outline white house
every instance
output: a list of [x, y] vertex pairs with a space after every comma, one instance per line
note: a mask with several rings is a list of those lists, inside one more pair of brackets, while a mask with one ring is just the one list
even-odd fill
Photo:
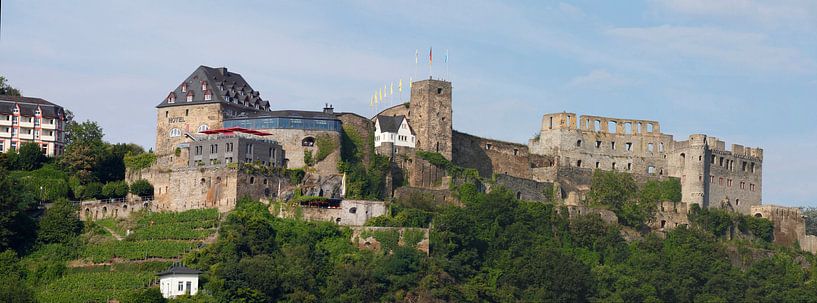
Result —
[[375, 120], [375, 147], [379, 147], [385, 143], [391, 143], [396, 147], [406, 147], [415, 148], [415, 134], [413, 130], [410, 126], [405, 116], [386, 116], [378, 115]]
[[160, 280], [160, 290], [164, 298], [174, 298], [177, 296], [186, 294], [195, 295], [198, 291], [198, 283], [200, 271], [188, 268], [182, 265], [175, 264], [170, 268], [157, 274]]

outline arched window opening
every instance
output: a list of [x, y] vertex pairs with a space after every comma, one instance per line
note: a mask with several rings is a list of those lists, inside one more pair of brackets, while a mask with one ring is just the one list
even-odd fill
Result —
[[356, 207], [353, 207], [349, 209], [349, 213], [354, 214], [356, 213], [357, 209]]
[[311, 137], [305, 137], [302, 141], [302, 146], [304, 146], [311, 147], [315, 145], [315, 138], [310, 136]]

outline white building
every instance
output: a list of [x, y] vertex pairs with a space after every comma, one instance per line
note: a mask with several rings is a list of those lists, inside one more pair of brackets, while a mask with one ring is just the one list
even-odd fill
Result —
[[380, 115], [375, 118], [375, 147], [380, 147], [385, 144], [393, 145], [395, 147], [404, 147], [415, 148], [415, 134], [413, 130], [410, 126], [405, 116], [380, 116]]
[[66, 119], [64, 109], [60, 106], [39, 98], [0, 95], [0, 152], [6, 152], [10, 150], [17, 150], [25, 143], [34, 143], [38, 145], [44, 154], [51, 157], [61, 155], [63, 151], [65, 138], [64, 129]]
[[198, 283], [200, 271], [188, 268], [182, 265], [174, 265], [169, 269], [161, 272], [157, 274], [160, 280], [160, 290], [164, 298], [175, 298], [176, 296], [188, 294], [191, 295], [195, 295], [198, 291]]

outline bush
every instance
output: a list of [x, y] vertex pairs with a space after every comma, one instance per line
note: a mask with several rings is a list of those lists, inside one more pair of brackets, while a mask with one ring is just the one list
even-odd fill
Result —
[[332, 137], [328, 135], [321, 135], [316, 138], [316, 144], [318, 147], [318, 152], [314, 159], [316, 163], [321, 161], [325, 159], [328, 155], [335, 151], [338, 147], [338, 145]]
[[315, 163], [315, 162], [312, 156], [312, 151], [306, 150], [304, 152], [304, 161], [305, 165], [310, 166], [314, 165]]
[[123, 160], [126, 168], [133, 170], [139, 170], [150, 167], [155, 162], [157, 158], [155, 154], [151, 153], [143, 153], [135, 155], [129, 151], [125, 156]]
[[81, 233], [83, 225], [79, 218], [76, 207], [66, 199], [60, 199], [47, 209], [39, 223], [38, 240], [43, 243], [69, 243]]
[[305, 175], [305, 171], [302, 169], [287, 169], [285, 173], [286, 176], [289, 180], [290, 184], [295, 185], [300, 184], [302, 181]]
[[102, 196], [109, 198], [121, 198], [126, 196], [129, 190], [128, 184], [124, 181], [117, 181], [115, 182], [109, 182], [104, 185], [102, 189]]
[[141, 197], [152, 196], [154, 192], [154, 188], [147, 180], [143, 179], [138, 180], [133, 182], [130, 186], [130, 193]]
[[102, 197], [102, 191], [103, 185], [100, 183], [96, 182], [92, 182], [84, 186], [81, 191], [83, 200], [94, 199], [96, 199]]

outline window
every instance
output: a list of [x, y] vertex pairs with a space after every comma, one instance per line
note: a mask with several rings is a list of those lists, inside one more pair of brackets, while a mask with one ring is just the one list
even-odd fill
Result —
[[181, 92], [185, 93], [189, 90], [187, 89], [188, 87], [187, 83], [183, 83], [181, 87]]
[[34, 136], [34, 139], [39, 139], [40, 135], [40, 132], [38, 130], [34, 130], [33, 132]]
[[647, 173], [653, 175], [655, 174], [655, 167], [653, 166], [648, 166], [647, 169]]
[[207, 91], [207, 82], [203, 81], [201, 83], [201, 90], [203, 91]]
[[248, 154], [252, 154], [253, 150], [253, 145], [251, 144], [246, 144], [246, 153]]
[[720, 185], [718, 186], [723, 186], [724, 184], [724, 178], [720, 177], [719, 180], [718, 184]]
[[742, 171], [745, 172], [747, 171], [747, 162], [743, 161], [742, 162]]
[[485, 145], [485, 149], [487, 150], [491, 150], [492, 146], [492, 144], [488, 143]]
[[202, 155], [203, 151], [203, 147], [201, 146], [196, 146], [195, 149], [195, 155]]
[[755, 191], [755, 184], [750, 184], [750, 191], [753, 192]]
[[653, 143], [648, 143], [647, 148], [648, 152], [653, 152], [654, 148], [654, 147]]
[[616, 164], [614, 161], [611, 166], [611, 167], [614, 171], [616, 168]]
[[177, 128], [172, 128], [169, 135], [171, 137], [177, 137], [181, 136], [181, 130]]
[[192, 282], [191, 281], [187, 281], [186, 284], [185, 292], [186, 294], [190, 294], [192, 290], [191, 291], [192, 286]]
[[628, 171], [632, 170], [632, 163], [628, 163], [627, 165], [627, 169]]
[[577, 167], [581, 168], [582, 166], [582, 160], [577, 160], [576, 164], [576, 168]]
[[313, 137], [305, 137], [302, 141], [302, 146], [305, 146], [310, 147], [315, 145], [315, 138]]
[[13, 116], [12, 119], [12, 123], [13, 125], [17, 125], [18, 123], [18, 118], [17, 116]]
[[40, 108], [37, 108], [35, 111], [35, 116], [37, 116], [41, 115], [41, 111]]
[[193, 100], [193, 93], [191, 90], [186, 96], [186, 101], [188, 102], [192, 102]]
[[614, 150], [616, 149], [616, 142], [612, 141], [614, 142], [611, 142], [611, 149]]
[[625, 142], [626, 151], [631, 151], [632, 149], [632, 144], [631, 142], [627, 142], [626, 144]]
[[180, 282], [182, 281], [178, 282], [178, 291], [183, 291], [184, 289], [184, 282]]
[[513, 151], [513, 153], [514, 155], [518, 155], [518, 149], [514, 148]]
[[740, 182], [739, 187], [741, 189], [745, 189], [745, 182]]
[[598, 149], [601, 147], [602, 143], [602, 141], [596, 141], [596, 143], [595, 147]]
[[210, 151], [211, 155], [213, 153], [218, 153], [218, 144], [215, 144], [211, 145], [211, 153]]
[[198, 132], [203, 132], [208, 130], [210, 128], [205, 124], [198, 126]]
[[4, 141], [0, 141], [0, 152], [3, 152], [4, 150]]
[[576, 145], [577, 147], [581, 147], [582, 145], [582, 140], [577, 140]]
[[15, 142], [11, 142], [11, 150], [16, 150], [17, 148], [17, 143]]
[[597, 161], [595, 164], [595, 168], [600, 168], [600, 162]]
[[719, 160], [719, 166], [723, 167], [724, 165], [724, 157], [720, 157]]
[[204, 99], [205, 101], [209, 101], [212, 100], [212, 93], [210, 91], [206, 91], [204, 95]]
[[727, 187], [732, 187], [732, 179], [728, 179], [727, 182]]
[[659, 143], [659, 152], [664, 152], [664, 143]]
[[14, 114], [18, 114], [19, 112], [19, 108], [15, 106], [12, 111]]

